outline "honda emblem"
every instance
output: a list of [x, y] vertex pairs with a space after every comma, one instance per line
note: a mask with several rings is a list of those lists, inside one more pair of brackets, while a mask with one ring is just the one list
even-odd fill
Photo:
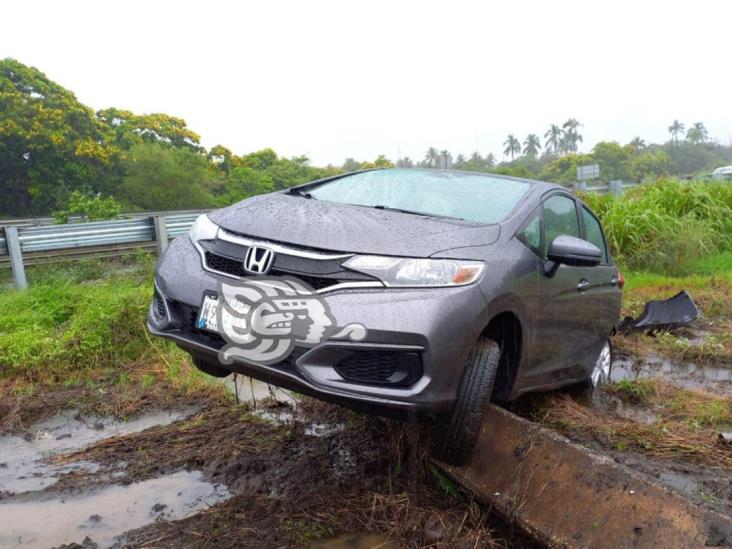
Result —
[[268, 248], [257, 246], [252, 246], [247, 249], [244, 261], [243, 266], [246, 271], [252, 274], [263, 275], [268, 273], [272, 265], [274, 258], [274, 252]]

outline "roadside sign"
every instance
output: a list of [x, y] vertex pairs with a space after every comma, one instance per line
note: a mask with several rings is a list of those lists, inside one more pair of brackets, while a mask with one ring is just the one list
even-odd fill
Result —
[[599, 164], [591, 164], [593, 165], [577, 166], [577, 180], [582, 181], [598, 179], [600, 174]]

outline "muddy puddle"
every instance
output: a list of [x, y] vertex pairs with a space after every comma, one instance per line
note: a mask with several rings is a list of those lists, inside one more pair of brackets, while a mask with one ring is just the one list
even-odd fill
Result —
[[65, 543], [80, 542], [87, 536], [101, 547], [111, 547], [122, 533], [158, 520], [171, 520], [180, 519], [228, 498], [229, 494], [226, 488], [213, 485], [203, 480], [200, 472], [181, 472], [127, 485], [113, 485], [103, 489], [82, 495], [50, 500], [0, 504], [1, 523], [0, 528], [0, 548], [31, 547], [46, 548]]
[[[112, 546], [115, 536], [159, 519], [181, 518], [230, 496], [225, 487], [215, 486], [203, 480], [200, 472], [180, 472], [150, 480], [124, 485], [113, 484], [104, 488], [72, 493], [49, 491], [64, 475], [78, 473], [96, 473], [101, 470], [98, 464], [86, 461], [57, 464], [53, 458], [83, 449], [106, 439], [139, 433], [152, 427], [163, 426], [191, 417], [198, 409], [191, 407], [178, 410], [148, 413], [127, 422], [100, 416], [81, 416], [77, 410], [66, 410], [50, 418], [32, 425], [25, 435], [0, 436], [0, 547], [49, 547], [63, 543], [80, 542], [88, 535], [101, 547]], [[118, 471], [112, 474], [111, 482], [124, 482], [126, 464], [121, 463]]]
[[151, 413], [126, 422], [107, 417], [91, 416], [81, 416], [77, 410], [67, 410], [44, 421], [36, 423], [22, 436], [13, 435], [0, 437], [0, 498], [11, 494], [43, 490], [56, 482], [60, 475], [74, 471], [85, 470], [94, 473], [97, 469], [96, 464], [81, 462], [63, 465], [55, 465], [50, 461], [54, 456], [75, 451], [107, 438], [139, 432], [154, 426], [162, 426], [188, 417], [195, 413], [195, 407], [181, 410]]

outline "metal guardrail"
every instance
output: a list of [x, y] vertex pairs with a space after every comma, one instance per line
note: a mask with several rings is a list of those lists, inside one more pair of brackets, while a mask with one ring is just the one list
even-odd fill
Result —
[[[160, 215], [171, 216], [199, 215], [211, 210], [204, 209], [199, 210], [186, 210], [164, 211], [131, 212], [121, 214], [121, 218], [126, 219], [143, 219]], [[0, 219], [0, 227], [5, 226], [35, 226], [52, 225], [56, 223], [54, 217], [38, 217], [36, 218], [24, 218]], [[74, 215], [69, 217], [69, 223], [80, 223], [83, 221], [82, 216]]]
[[159, 254], [163, 252], [170, 240], [187, 233], [194, 221], [204, 211], [187, 211], [166, 213], [130, 219], [57, 225], [11, 225], [0, 228], [0, 263], [10, 263], [16, 285], [21, 288], [27, 287], [24, 269], [25, 264], [38, 263], [45, 257], [50, 261], [60, 257], [69, 260], [92, 256], [110, 256], [127, 254], [136, 248], [149, 249], [156, 246]]
[[625, 189], [629, 189], [638, 186], [638, 183], [631, 183], [618, 180], [619, 181], [611, 181], [607, 184], [595, 185], [589, 185], [585, 182], [578, 182], [572, 185], [572, 190], [576, 192], [595, 192], [601, 194], [605, 194], [609, 193], [615, 195], [622, 195]]

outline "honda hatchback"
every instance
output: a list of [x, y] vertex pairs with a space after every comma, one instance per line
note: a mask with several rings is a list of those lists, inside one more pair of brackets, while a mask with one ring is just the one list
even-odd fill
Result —
[[154, 299], [147, 318], [150, 332], [172, 340], [191, 355], [198, 369], [216, 377], [236, 372], [319, 398], [382, 414], [430, 415], [434, 420], [433, 447], [436, 457], [456, 464], [470, 455], [489, 399], [512, 399], [523, 393], [579, 383], [597, 384], [609, 375], [611, 359], [610, 335], [619, 316], [622, 279], [612, 259], [599, 220], [585, 204], [559, 185], [486, 174], [431, 170], [387, 169], [344, 174], [286, 190], [255, 197], [199, 217], [187, 237], [174, 240], [156, 266]]

